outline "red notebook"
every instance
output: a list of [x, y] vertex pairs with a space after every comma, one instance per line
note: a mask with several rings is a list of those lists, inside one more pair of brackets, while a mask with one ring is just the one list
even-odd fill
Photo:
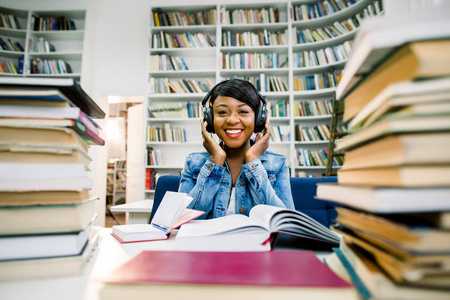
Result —
[[239, 285], [301, 287], [321, 287], [348, 288], [352, 286], [336, 275], [310, 251], [281, 251], [259, 252], [199, 252], [155, 251], [144, 251], [139, 254], [112, 272], [101, 280], [106, 283], [136, 284], [143, 283], [211, 284], [216, 285]]

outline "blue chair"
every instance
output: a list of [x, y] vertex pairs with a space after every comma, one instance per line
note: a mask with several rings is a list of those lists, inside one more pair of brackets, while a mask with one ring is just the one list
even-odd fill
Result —
[[150, 224], [155, 214], [155, 213], [159, 206], [166, 192], [166, 191], [170, 191], [177, 192], [180, 184], [181, 176], [177, 175], [163, 175], [158, 179], [155, 191], [154, 200], [150, 217], [149, 222]]
[[335, 208], [335, 204], [331, 202], [314, 199], [315, 195], [316, 195], [317, 183], [328, 182], [337, 182], [337, 176], [330, 177], [290, 177], [291, 188], [295, 209], [306, 214], [328, 228], [333, 222], [337, 214]]
[[[338, 177], [315, 177], [309, 178], [291, 177], [290, 180], [295, 209], [308, 215], [327, 227], [331, 224], [336, 216], [335, 206], [333, 203], [314, 199], [316, 192], [316, 184], [320, 182], [336, 182]], [[179, 183], [180, 185], [181, 176], [175, 175], [164, 175], [159, 178], [157, 182], [152, 210], [150, 218], [150, 222], [152, 221], [153, 217], [161, 202], [166, 191], [178, 191]]]

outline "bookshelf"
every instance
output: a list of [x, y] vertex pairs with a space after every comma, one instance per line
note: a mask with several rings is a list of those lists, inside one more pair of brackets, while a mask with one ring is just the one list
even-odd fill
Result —
[[126, 191], [126, 181], [127, 177], [126, 160], [114, 160], [113, 162], [108, 164], [107, 175], [107, 196], [111, 199], [106, 203], [113, 205], [121, 204], [125, 203]]
[[0, 51], [0, 76], [35, 77], [69, 77], [79, 80], [81, 76], [86, 10], [23, 10], [0, 7], [0, 37], [5, 44]]
[[[270, 112], [270, 120], [272, 128], [272, 139], [269, 150], [286, 155], [292, 176], [318, 176], [326, 173], [326, 162], [301, 163], [300, 150], [318, 153], [328, 146], [328, 138], [313, 140], [296, 139], [296, 127], [316, 127], [329, 124], [331, 120], [332, 99], [335, 92], [337, 79], [351, 53], [352, 42], [358, 28], [354, 26], [363, 17], [367, 18], [376, 16], [374, 3], [381, 5], [378, 0], [360, 0], [325, 16], [303, 19], [298, 11], [305, 10], [305, 5], [321, 4], [325, 1], [291, 1], [272, 3], [209, 4], [201, 6], [151, 7], [149, 37], [149, 76], [147, 100], [144, 104], [144, 142], [146, 155], [149, 148], [161, 154], [159, 165], [149, 164], [146, 157], [146, 166], [142, 178], [148, 178], [148, 174], [179, 174], [183, 167], [185, 158], [191, 152], [204, 151], [200, 133], [199, 119], [202, 115], [200, 104], [210, 86], [229, 78], [241, 78], [251, 81], [267, 100]], [[150, 139], [156, 129], [162, 137], [165, 127], [180, 133], [182, 140]], [[203, 17], [197, 22], [185, 23], [190, 25], [179, 26], [186, 15]], [[310, 104], [315, 109], [300, 115], [298, 106]], [[153, 189], [147, 184], [144, 198], [152, 198]], [[337, 36], [327, 37], [316, 36], [318, 29]], [[182, 93], [177, 85], [184, 81], [189, 86]], [[315, 36], [312, 41], [300, 40], [305, 35]], [[193, 45], [186, 47], [186, 38], [192, 41]]]

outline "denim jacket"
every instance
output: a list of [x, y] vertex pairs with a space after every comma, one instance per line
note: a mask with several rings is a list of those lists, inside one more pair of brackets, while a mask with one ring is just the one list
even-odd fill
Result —
[[[252, 207], [259, 204], [263, 204], [294, 209], [294, 205], [291, 192], [289, 171], [286, 162], [286, 158], [282, 155], [267, 151], [257, 159], [242, 165], [240, 173], [237, 179], [235, 187], [236, 213], [247, 215]], [[194, 198], [189, 207], [206, 212], [201, 218], [210, 219], [225, 216], [227, 209], [232, 187], [232, 177], [228, 165], [222, 166], [215, 164], [210, 161], [210, 156], [207, 152], [191, 153], [186, 160], [184, 169], [182, 173], [179, 191], [187, 193]]]

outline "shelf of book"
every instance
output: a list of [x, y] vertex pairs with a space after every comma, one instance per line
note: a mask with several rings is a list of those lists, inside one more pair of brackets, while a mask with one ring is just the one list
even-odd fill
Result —
[[[297, 175], [297, 148], [326, 151], [328, 139], [323, 137], [316, 141], [303, 141], [294, 139], [296, 126], [316, 126], [330, 123], [332, 111], [324, 111], [336, 91], [337, 79], [351, 54], [352, 43], [362, 18], [370, 18], [381, 12], [380, 0], [360, 0], [356, 1], [341, 1], [343, 6], [324, 16], [301, 21], [294, 12], [305, 1], [290, 1], [268, 4], [253, 3], [221, 4], [198, 6], [164, 6], [150, 8], [151, 27], [149, 31], [149, 84], [144, 116], [147, 128], [144, 139], [148, 141], [148, 128], [170, 124], [172, 128], [184, 127], [187, 142], [147, 142], [145, 147], [151, 147], [164, 153], [163, 165], [179, 166], [179, 170], [159, 168], [158, 171], [179, 174], [183, 166], [185, 155], [195, 151], [203, 151], [198, 120], [201, 116], [201, 102], [206, 93], [214, 84], [229, 78], [240, 78], [252, 82], [266, 99], [269, 107], [273, 135], [269, 149], [287, 156], [292, 177]], [[158, 104], [190, 103], [191, 108], [174, 118], [156, 116]], [[321, 28], [329, 34], [334, 29], [335, 35], [318, 37], [310, 41], [300, 39]], [[313, 167], [305, 167], [306, 175], [316, 176], [325, 174], [325, 164]], [[200, 15], [192, 25], [180, 26], [180, 18], [188, 15]], [[305, 101], [314, 106], [314, 110], [299, 115], [298, 106], [306, 107]], [[177, 84], [182, 84], [183, 93], [177, 92]], [[322, 1], [313, 1], [307, 5], [317, 4]], [[197, 85], [205, 92], [198, 92]], [[173, 155], [168, 154], [168, 149]]]
[[84, 38], [84, 33], [86, 10], [39, 10], [11, 9], [4, 7], [0, 7], [0, 13], [4, 17], [0, 25], [0, 45], [2, 50], [0, 54], [0, 75], [15, 76], [50, 77], [68, 77], [80, 80]]

